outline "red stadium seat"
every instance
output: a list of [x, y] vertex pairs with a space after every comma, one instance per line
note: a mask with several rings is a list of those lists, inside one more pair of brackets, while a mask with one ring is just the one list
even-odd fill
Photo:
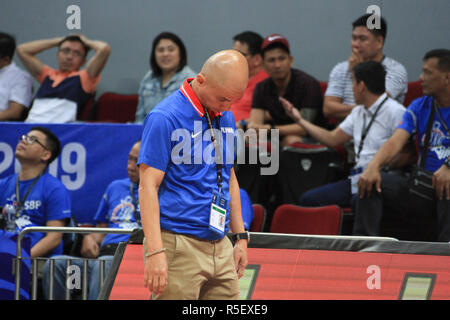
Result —
[[405, 97], [403, 105], [406, 107], [408, 107], [411, 102], [415, 99], [420, 97], [423, 96], [422, 86], [421, 85], [420, 81], [415, 81], [413, 82], [409, 82], [408, 85], [408, 90]]
[[127, 95], [108, 92], [101, 95], [97, 102], [97, 116], [95, 120], [105, 122], [117, 122], [119, 123], [134, 122], [137, 107], [138, 99], [138, 94], [133, 94]]
[[94, 120], [94, 116], [95, 116], [94, 112], [95, 106], [95, 92], [86, 104], [77, 110], [77, 120], [80, 121], [90, 121]]
[[277, 233], [304, 234], [327, 235], [339, 235], [341, 231], [342, 217], [342, 212], [340, 207], [336, 205], [332, 205], [320, 207], [304, 207], [288, 204], [283, 204], [275, 210], [271, 225], [270, 232]]
[[266, 209], [260, 204], [253, 204], [254, 215], [253, 220], [251, 224], [250, 229], [249, 231], [254, 232], [262, 232], [264, 229], [266, 218], [267, 212], [266, 214]]
[[327, 82], [320, 82], [320, 86], [322, 95], [323, 97], [325, 93], [327, 88]]

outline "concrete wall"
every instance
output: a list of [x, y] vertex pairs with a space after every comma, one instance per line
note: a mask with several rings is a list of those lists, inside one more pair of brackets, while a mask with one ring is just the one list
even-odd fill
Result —
[[[350, 49], [351, 22], [366, 12], [368, 6], [374, 4], [381, 8], [381, 13], [388, 23], [388, 33], [385, 49], [385, 54], [403, 63], [407, 69], [410, 82], [417, 79], [421, 69], [421, 59], [426, 51], [439, 47], [449, 48], [450, 22], [448, 16], [450, 9], [450, 0], [338, 0], [191, 0], [83, 0], [79, 1], [57, 0], [2, 0], [0, 7], [0, 30], [14, 34], [18, 43], [38, 39], [65, 35], [71, 33], [83, 33], [89, 38], [106, 40], [112, 47], [112, 52], [103, 74], [97, 92], [112, 91], [122, 93], [136, 93], [141, 79], [149, 68], [148, 61], [152, 39], [162, 31], [172, 31], [182, 38], [188, 50], [188, 63], [195, 71], [199, 71], [205, 59], [215, 52], [232, 46], [232, 37], [241, 31], [252, 30], [264, 36], [273, 33], [280, 33], [286, 36], [291, 44], [295, 67], [302, 69], [322, 81], [327, 81], [330, 70], [337, 62], [347, 59]], [[66, 21], [70, 15], [65, 11], [73, 3], [81, 8], [81, 30], [67, 30]], [[46, 64], [56, 67], [56, 48], [38, 55]]]

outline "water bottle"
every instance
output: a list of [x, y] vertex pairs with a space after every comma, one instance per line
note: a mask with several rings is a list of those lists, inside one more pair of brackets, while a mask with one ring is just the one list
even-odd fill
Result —
[[10, 204], [6, 204], [8, 205], [5, 205], [4, 210], [6, 217], [6, 231], [12, 232], [16, 232], [16, 210], [14, 206]]

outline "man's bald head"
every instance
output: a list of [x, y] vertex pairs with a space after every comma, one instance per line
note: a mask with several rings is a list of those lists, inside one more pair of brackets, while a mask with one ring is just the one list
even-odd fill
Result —
[[220, 88], [229, 85], [237, 85], [243, 86], [245, 91], [248, 81], [248, 65], [247, 61], [243, 55], [235, 50], [224, 50], [212, 55], [204, 64], [201, 72], [207, 79], [211, 81]]
[[235, 50], [224, 50], [212, 55], [204, 64], [200, 73], [198, 74], [193, 83], [193, 89], [202, 104], [209, 109], [218, 112], [228, 110], [232, 103], [238, 100], [243, 95], [248, 83], [248, 64], [246, 59], [242, 54]]

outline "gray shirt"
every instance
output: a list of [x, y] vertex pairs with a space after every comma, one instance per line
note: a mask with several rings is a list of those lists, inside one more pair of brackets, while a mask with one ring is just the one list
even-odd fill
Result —
[[[332, 96], [341, 98], [343, 104], [350, 105], [354, 105], [355, 103], [352, 88], [352, 74], [349, 70], [348, 65], [348, 61], [343, 61], [345, 62], [338, 63], [331, 71], [325, 96]], [[392, 98], [396, 100], [400, 103], [403, 103], [407, 90], [408, 81], [407, 76], [407, 72], [403, 65], [391, 58], [385, 57], [381, 62], [386, 70], [386, 90]]]

